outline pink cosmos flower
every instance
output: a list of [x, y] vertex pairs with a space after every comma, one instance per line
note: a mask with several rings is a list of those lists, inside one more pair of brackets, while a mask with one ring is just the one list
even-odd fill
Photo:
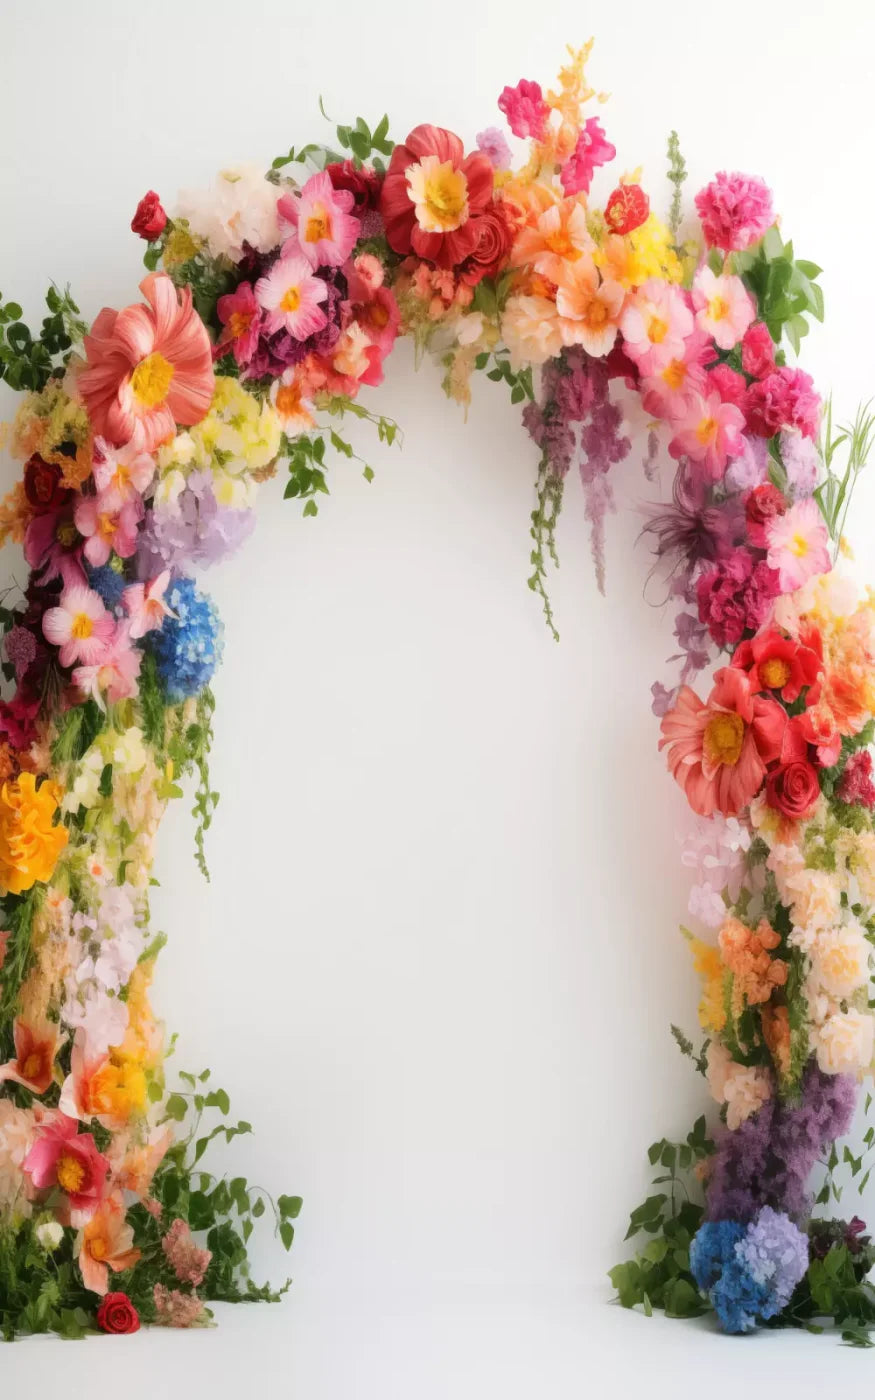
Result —
[[75, 585], [65, 589], [61, 596], [59, 605], [46, 611], [42, 619], [43, 634], [51, 644], [60, 647], [59, 660], [62, 666], [70, 666], [79, 661], [89, 666], [101, 661], [106, 655], [115, 630], [115, 623], [98, 594], [86, 586]]
[[36, 1140], [24, 1160], [22, 1168], [39, 1191], [58, 1188], [66, 1194], [70, 1209], [71, 1223], [78, 1226], [84, 1225], [93, 1215], [105, 1194], [109, 1162], [97, 1149], [93, 1136], [87, 1133], [78, 1133], [78, 1122], [58, 1112], [40, 1127]]
[[745, 250], [761, 238], [774, 221], [771, 193], [766, 185], [759, 179], [736, 172], [731, 174], [720, 172], [711, 183], [696, 195], [695, 202], [707, 244], [728, 252]]
[[135, 696], [138, 692], [138, 679], [142, 658], [142, 652], [131, 645], [129, 624], [121, 623], [116, 627], [114, 635], [104, 654], [95, 663], [86, 663], [75, 668], [72, 674], [73, 683], [83, 695], [91, 696], [101, 709], [105, 709], [105, 700], [112, 704]]
[[686, 457], [698, 464], [709, 480], [719, 481], [722, 477], [728, 461], [740, 453], [743, 445], [742, 436], [745, 424], [744, 414], [736, 405], [722, 401], [716, 393], [691, 400], [685, 415], [675, 422], [675, 434], [669, 445], [669, 452], [676, 459]]
[[637, 364], [642, 375], [653, 375], [673, 360], [683, 360], [685, 356], [685, 342], [694, 330], [693, 315], [682, 294], [675, 286], [652, 277], [633, 293], [627, 302], [620, 324], [626, 354]]
[[768, 547], [767, 562], [779, 575], [781, 590], [785, 593], [793, 592], [814, 575], [829, 572], [832, 566], [829, 549], [829, 535], [817, 502], [811, 497], [795, 503], [782, 515], [773, 517], [766, 525], [766, 535]]
[[756, 309], [752, 298], [739, 277], [727, 274], [716, 275], [705, 265], [695, 275], [692, 294], [698, 328], [711, 336], [721, 349], [730, 350], [740, 341], [756, 316]]
[[645, 412], [658, 419], [671, 420], [682, 418], [687, 414], [692, 403], [705, 394], [707, 381], [706, 367], [714, 358], [713, 342], [703, 333], [695, 330], [685, 341], [680, 355], [669, 360], [656, 371], [650, 373], [641, 381], [642, 401]]
[[269, 335], [284, 328], [293, 338], [304, 341], [327, 325], [327, 316], [321, 305], [328, 297], [326, 282], [313, 275], [310, 263], [301, 256], [280, 257], [269, 272], [256, 283], [255, 293], [258, 303], [267, 313], [264, 327]]
[[114, 447], [103, 438], [95, 437], [93, 445], [93, 474], [98, 493], [109, 509], [116, 509], [142, 495], [151, 483], [155, 470], [155, 460], [142, 447], [142, 431], [138, 426], [130, 442], [122, 447]]
[[354, 206], [355, 200], [352, 191], [334, 188], [329, 173], [321, 171], [310, 177], [299, 192], [284, 194], [276, 206], [282, 222], [293, 230], [283, 247], [283, 258], [302, 256], [312, 268], [342, 265], [350, 255], [360, 235], [361, 227], [358, 219], [349, 212]]
[[165, 617], [174, 615], [164, 601], [164, 595], [170, 582], [170, 570], [165, 570], [150, 581], [134, 583], [125, 588], [122, 595], [122, 603], [130, 618], [128, 632], [131, 639], [141, 639], [147, 632], [160, 628]]
[[241, 282], [234, 292], [220, 297], [217, 302], [217, 314], [224, 328], [214, 348], [214, 358], [219, 358], [230, 349], [239, 368], [246, 368], [255, 353], [262, 325], [262, 316], [252, 285], [248, 282]]
[[174, 433], [176, 423], [192, 425], [202, 420], [210, 408], [214, 387], [212, 349], [206, 328], [194, 309], [190, 288], [178, 291], [168, 275], [152, 273], [139, 284], [149, 307], [137, 303], [117, 312], [104, 307], [84, 341], [88, 366], [78, 375], [77, 384], [96, 433], [119, 445], [132, 440], [137, 423], [141, 423], [143, 451], [151, 451]]
[[542, 89], [537, 82], [521, 79], [515, 87], [506, 86], [499, 97], [498, 102], [499, 109], [504, 115], [513, 134], [522, 139], [530, 138], [541, 140], [544, 135], [551, 108], [544, 102]]
[[606, 139], [599, 118], [593, 117], [588, 119], [579, 134], [575, 149], [562, 167], [560, 177], [565, 195], [572, 195], [582, 192], [588, 194], [595, 169], [613, 160], [616, 155], [616, 147]]
[[135, 553], [137, 545], [137, 527], [144, 514], [141, 496], [135, 493], [120, 504], [117, 490], [111, 486], [105, 494], [80, 498], [73, 517], [77, 528], [85, 539], [84, 556], [94, 568], [107, 563], [113, 551], [121, 558], [129, 558]]

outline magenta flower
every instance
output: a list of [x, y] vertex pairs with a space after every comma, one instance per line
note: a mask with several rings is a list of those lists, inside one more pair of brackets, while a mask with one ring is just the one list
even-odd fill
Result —
[[120, 558], [129, 558], [135, 553], [137, 544], [137, 527], [144, 514], [142, 500], [136, 493], [119, 505], [119, 494], [113, 486], [103, 494], [79, 499], [74, 516], [76, 527], [85, 539], [84, 552], [86, 560], [95, 568], [107, 563], [113, 550]]
[[218, 358], [230, 349], [239, 368], [247, 368], [257, 348], [262, 322], [261, 314], [252, 285], [248, 282], [242, 282], [234, 292], [220, 297], [217, 302], [217, 314], [224, 328], [214, 349], [214, 358]]
[[560, 178], [565, 194], [570, 196], [582, 192], [588, 194], [595, 169], [610, 162], [616, 155], [616, 148], [606, 138], [598, 118], [592, 117], [587, 120], [579, 135], [575, 149], [562, 167]]
[[335, 188], [328, 173], [321, 171], [310, 177], [298, 193], [287, 193], [279, 199], [277, 207], [281, 219], [292, 231], [283, 247], [283, 257], [303, 257], [312, 269], [341, 266], [349, 257], [361, 233], [360, 221], [350, 212], [356, 200], [352, 191]]
[[729, 252], [745, 250], [762, 237], [775, 220], [772, 204], [771, 192], [760, 179], [736, 172], [731, 174], [722, 172], [694, 198], [707, 245]]
[[34, 1186], [39, 1190], [58, 1188], [65, 1193], [69, 1202], [73, 1224], [82, 1225], [90, 1219], [106, 1192], [106, 1177], [110, 1162], [98, 1151], [92, 1134], [78, 1132], [78, 1122], [59, 1113], [40, 1127], [36, 1141], [23, 1161], [23, 1171], [30, 1176]]
[[778, 574], [764, 561], [754, 562], [750, 551], [738, 547], [719, 560], [699, 577], [696, 586], [699, 617], [719, 647], [732, 647], [738, 643], [746, 630], [756, 631], [766, 619], [774, 599], [781, 591]]
[[550, 111], [548, 104], [544, 101], [542, 89], [537, 82], [521, 79], [515, 87], [505, 86], [498, 100], [498, 106], [506, 118], [511, 130], [517, 137], [541, 140], [544, 135]]
[[802, 370], [784, 366], [749, 386], [746, 402], [747, 421], [750, 431], [764, 438], [769, 438], [785, 429], [795, 429], [808, 439], [816, 439], [820, 421], [821, 402], [810, 376]]

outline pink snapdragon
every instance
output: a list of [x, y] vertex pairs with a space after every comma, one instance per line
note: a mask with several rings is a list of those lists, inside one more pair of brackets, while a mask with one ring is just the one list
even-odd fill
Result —
[[355, 200], [352, 191], [334, 188], [329, 173], [321, 171], [310, 177], [298, 193], [287, 193], [278, 200], [277, 209], [282, 223], [292, 231], [283, 247], [283, 258], [303, 257], [311, 268], [341, 266], [350, 255], [360, 235], [361, 227], [359, 220], [351, 213]]
[[718, 347], [730, 351], [741, 339], [757, 315], [754, 301], [739, 277], [727, 274], [717, 275], [705, 265], [697, 273], [694, 280], [692, 294], [697, 327], [712, 337]]
[[42, 619], [43, 634], [51, 644], [59, 647], [59, 660], [62, 666], [70, 666], [78, 661], [87, 666], [94, 665], [106, 656], [115, 628], [115, 623], [98, 594], [84, 585], [74, 585], [63, 592], [58, 606], [48, 609]]
[[302, 256], [284, 256], [277, 261], [268, 273], [256, 283], [255, 293], [258, 303], [266, 313], [264, 328], [268, 335], [283, 329], [296, 339], [303, 340], [323, 329], [328, 320], [322, 306], [328, 295], [326, 283], [314, 275], [310, 263]]
[[94, 568], [106, 564], [114, 551], [121, 558], [129, 558], [136, 552], [138, 525], [144, 514], [142, 499], [136, 492], [119, 503], [119, 494], [115, 487], [110, 486], [106, 492], [96, 496], [83, 497], [76, 506], [74, 517], [76, 527], [85, 540], [84, 551], [85, 558]]
[[165, 570], [156, 577], [146, 582], [134, 583], [123, 590], [122, 603], [130, 618], [128, 632], [131, 639], [139, 639], [148, 632], [160, 628], [165, 617], [174, 615], [164, 601], [164, 596], [170, 581], [170, 570]]
[[609, 163], [616, 155], [616, 147], [607, 140], [598, 118], [590, 117], [580, 131], [574, 151], [561, 168], [560, 178], [565, 195], [588, 193], [596, 168]]
[[694, 330], [693, 315], [681, 291], [673, 285], [651, 277], [637, 289], [627, 301], [620, 323], [625, 353], [637, 364], [642, 376], [654, 375], [672, 361], [685, 359], [685, 342]]
[[736, 172], [732, 173], [720, 172], [711, 183], [696, 195], [695, 203], [707, 245], [729, 252], [745, 250], [761, 238], [774, 222], [771, 193], [766, 185], [757, 178]]
[[535, 81], [521, 79], [515, 87], [506, 86], [499, 97], [498, 102], [499, 109], [504, 115], [513, 134], [522, 139], [530, 138], [541, 140], [544, 136], [550, 112], [548, 104], [544, 101], [541, 86]]
[[785, 593], [793, 592], [814, 575], [829, 572], [832, 566], [829, 549], [829, 535], [817, 502], [812, 497], [797, 502], [782, 515], [775, 516], [766, 526], [766, 537], [768, 546], [767, 563], [779, 573], [781, 590]]
[[669, 452], [676, 459], [684, 457], [697, 464], [709, 480], [718, 481], [722, 478], [728, 461], [742, 451], [742, 436], [745, 422], [743, 412], [735, 405], [723, 401], [715, 392], [704, 397], [700, 396], [691, 402], [685, 415], [675, 423], [675, 434], [669, 445]]

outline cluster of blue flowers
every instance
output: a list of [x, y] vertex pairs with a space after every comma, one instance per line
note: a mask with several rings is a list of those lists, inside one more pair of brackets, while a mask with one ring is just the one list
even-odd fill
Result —
[[87, 566], [87, 574], [89, 586], [97, 592], [107, 609], [111, 612], [115, 612], [122, 607], [122, 594], [129, 581], [121, 570], [117, 570], [108, 564], [96, 567]]
[[708, 1295], [724, 1331], [738, 1333], [752, 1331], [759, 1322], [777, 1316], [788, 1304], [794, 1290], [807, 1271], [809, 1260], [808, 1237], [785, 1215], [765, 1206], [748, 1226], [729, 1220], [705, 1222], [695, 1236], [690, 1249], [691, 1269], [698, 1285]]
[[171, 702], [177, 702], [200, 693], [210, 681], [221, 658], [223, 647], [223, 627], [217, 611], [211, 599], [197, 588], [191, 579], [181, 577], [174, 580], [164, 598], [174, 615], [165, 618], [161, 629], [149, 636], [160, 679]]

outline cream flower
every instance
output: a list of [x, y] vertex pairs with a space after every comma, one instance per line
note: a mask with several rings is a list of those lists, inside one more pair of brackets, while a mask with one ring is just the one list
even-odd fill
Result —
[[176, 217], [186, 219], [193, 234], [206, 239], [215, 254], [227, 256], [237, 262], [242, 255], [244, 242], [264, 253], [279, 245], [280, 235], [277, 211], [277, 187], [265, 179], [264, 172], [256, 166], [244, 165], [227, 169], [219, 173], [212, 189], [205, 191], [186, 191], [181, 194]]
[[867, 1070], [871, 1064], [875, 1047], [875, 1019], [869, 1014], [852, 1010], [831, 1015], [812, 1033], [812, 1040], [816, 1049], [818, 1066], [826, 1074], [855, 1073]]
[[501, 326], [503, 336], [508, 348], [512, 365], [517, 368], [526, 363], [541, 364], [558, 355], [562, 345], [561, 326], [555, 302], [546, 297], [537, 295], [523, 295], [509, 298], [506, 304]]
[[793, 875], [786, 882], [786, 894], [789, 900], [794, 923], [797, 927], [794, 931], [794, 939], [798, 946], [807, 946], [816, 934], [836, 924], [839, 920], [841, 891], [840, 882], [834, 874], [826, 871], [805, 869]]
[[857, 922], [847, 924], [823, 931], [816, 936], [810, 953], [812, 964], [812, 979], [817, 986], [829, 995], [840, 1000], [846, 999], [868, 982], [870, 945], [863, 929]]
[[710, 1041], [707, 1052], [707, 1082], [716, 1102], [727, 1105], [726, 1122], [730, 1130], [735, 1130], [770, 1098], [772, 1093], [772, 1081], [768, 1070], [761, 1066], [747, 1067], [735, 1062], [726, 1048], [720, 1041]]

